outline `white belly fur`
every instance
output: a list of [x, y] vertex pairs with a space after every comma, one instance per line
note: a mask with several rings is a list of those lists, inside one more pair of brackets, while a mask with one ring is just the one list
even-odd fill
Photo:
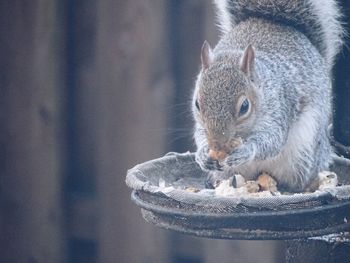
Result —
[[[290, 185], [294, 185], [301, 182], [305, 182], [310, 175], [302, 175], [297, 171], [304, 162], [299, 162], [304, 158], [313, 158], [314, 151], [312, 150], [315, 143], [315, 138], [319, 124], [315, 121], [319, 118], [315, 117], [316, 111], [309, 109], [303, 112], [298, 119], [290, 129], [287, 141], [281, 152], [275, 157], [264, 160], [255, 160], [234, 170], [244, 176], [248, 180], [255, 179], [259, 173], [266, 172], [276, 178], [279, 183]], [[310, 169], [310, 167], [303, 167], [306, 171]], [[299, 167], [296, 167], [295, 163], [299, 163]]]

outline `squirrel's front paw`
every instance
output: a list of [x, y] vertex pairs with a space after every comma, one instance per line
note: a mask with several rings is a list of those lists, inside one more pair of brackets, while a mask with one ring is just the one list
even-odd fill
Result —
[[232, 167], [236, 167], [244, 164], [248, 162], [253, 160], [255, 156], [254, 157], [254, 152], [253, 147], [246, 146], [242, 145], [235, 150], [223, 161], [222, 165], [226, 165]]
[[195, 155], [195, 159], [196, 161], [200, 166], [203, 170], [222, 170], [222, 166], [220, 165], [219, 161], [213, 159], [209, 157], [209, 148], [206, 146], [199, 149], [198, 150]]

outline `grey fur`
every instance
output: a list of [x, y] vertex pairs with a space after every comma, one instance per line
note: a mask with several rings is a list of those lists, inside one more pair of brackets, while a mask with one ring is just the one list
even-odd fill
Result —
[[248, 18], [255, 17], [263, 18], [267, 20], [296, 28], [308, 37], [313, 44], [317, 47], [326, 60], [328, 65], [332, 67], [336, 55], [341, 47], [343, 41], [344, 31], [340, 19], [342, 15], [337, 4], [336, 0], [245, 0], [213, 0], [218, 10], [218, 16], [219, 24], [224, 34], [229, 32], [235, 25]]
[[[260, 0], [248, 1], [244, 0], [230, 1], [216, 0], [224, 24], [230, 21], [231, 29], [225, 31], [215, 49], [201, 56], [210, 57], [211, 65], [202, 68], [197, 80], [193, 100], [193, 111], [196, 124], [194, 137], [198, 148], [196, 158], [199, 164], [205, 169], [217, 170], [221, 167], [240, 173], [247, 179], [253, 179], [262, 171], [268, 172], [277, 179], [278, 183], [292, 191], [300, 191], [306, 188], [310, 182], [319, 172], [328, 168], [332, 151], [328, 140], [327, 129], [331, 113], [331, 64], [340, 45], [328, 46], [329, 40], [327, 36], [337, 33], [326, 34], [320, 24], [310, 22], [320, 20], [319, 13], [312, 11], [311, 5], [336, 6], [334, 1], [268, 0]], [[208, 155], [208, 148], [228, 152], [228, 157], [219, 163], [212, 162]], [[242, 67], [244, 52], [250, 44], [255, 52], [250, 52], [251, 66], [249, 75]], [[241, 116], [240, 106], [246, 98], [250, 104], [249, 111]], [[298, 26], [294, 27], [280, 22], [284, 19], [290, 21], [298, 21]], [[242, 138], [243, 143], [235, 148], [230, 146], [238, 138]], [[337, 13], [335, 17], [321, 18], [329, 21], [337, 21], [338, 17]], [[224, 8], [230, 8], [230, 15], [223, 13]], [[303, 2], [308, 9], [303, 14]], [[256, 15], [260, 10], [264, 10], [264, 15]], [[311, 28], [319, 31], [310, 35]], [[281, 7], [288, 6], [288, 12]], [[337, 25], [337, 32], [342, 28]], [[227, 173], [217, 173], [223, 176]]]

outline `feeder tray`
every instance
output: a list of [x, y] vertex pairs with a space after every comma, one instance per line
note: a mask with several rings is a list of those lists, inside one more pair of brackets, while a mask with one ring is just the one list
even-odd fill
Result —
[[136, 166], [128, 171], [126, 179], [127, 185], [133, 189], [131, 198], [141, 209], [142, 214], [145, 220], [158, 226], [188, 234], [212, 238], [251, 240], [299, 239], [350, 230], [350, 167], [350, 160], [335, 156], [331, 171], [335, 171], [342, 186], [332, 187], [311, 193], [303, 193], [287, 195], [260, 197], [242, 196], [244, 197], [219, 196], [215, 194], [215, 190], [204, 188], [207, 172], [203, 171], [196, 162], [193, 153], [170, 153], [165, 156]]

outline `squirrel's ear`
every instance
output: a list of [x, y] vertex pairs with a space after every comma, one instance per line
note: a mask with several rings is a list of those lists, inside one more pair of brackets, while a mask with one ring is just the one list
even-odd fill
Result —
[[202, 67], [203, 69], [207, 69], [209, 67], [213, 60], [213, 53], [211, 48], [208, 42], [206, 41], [205, 40], [202, 46], [201, 53], [201, 59]]
[[245, 50], [240, 63], [240, 68], [246, 75], [247, 76], [251, 78], [253, 73], [254, 65], [255, 52], [254, 49], [250, 43]]

